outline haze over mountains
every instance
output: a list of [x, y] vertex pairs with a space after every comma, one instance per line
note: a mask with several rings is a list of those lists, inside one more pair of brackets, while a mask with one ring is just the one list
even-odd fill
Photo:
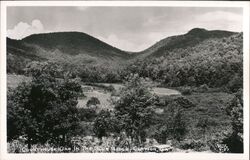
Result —
[[21, 40], [14, 40], [7, 37], [7, 53], [8, 65], [7, 70], [11, 73], [19, 73], [30, 61], [44, 61], [48, 60], [71, 63], [75, 65], [89, 64], [94, 65], [99, 65], [103, 64], [107, 65], [122, 66], [127, 63], [138, 59], [157, 58], [166, 55], [166, 53], [178, 49], [183, 49], [189, 47], [194, 47], [200, 44], [206, 40], [213, 39], [220, 40], [240, 33], [218, 30], [210, 31], [199, 28], [195, 28], [183, 35], [179, 35], [165, 38], [161, 40], [142, 52], [131, 52], [123, 51], [97, 39], [87, 34], [79, 32], [65, 32], [47, 33], [31, 35]]

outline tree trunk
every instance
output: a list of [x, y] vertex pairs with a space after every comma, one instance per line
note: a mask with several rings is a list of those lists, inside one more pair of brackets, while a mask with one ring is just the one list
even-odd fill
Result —
[[31, 141], [29, 137], [27, 143], [28, 141], [28, 148], [30, 154], [31, 150], [30, 152], [31, 148]]

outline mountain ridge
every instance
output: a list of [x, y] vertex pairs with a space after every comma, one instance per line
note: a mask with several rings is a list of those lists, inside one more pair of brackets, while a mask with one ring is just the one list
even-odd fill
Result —
[[[105, 54], [107, 49], [112, 51], [112, 56], [117, 56], [126, 57], [127, 53], [100, 40], [92, 36], [82, 32], [77, 32], [73, 31], [75, 32], [54, 32], [50, 33], [34, 34], [21, 39], [21, 41], [27, 44], [29, 44], [38, 45], [38, 46], [46, 49], [49, 50], [57, 48], [63, 50], [65, 49], [67, 54], [75, 55], [83, 53], [81, 51], [81, 50], [85, 51], [88, 54], [97, 54], [97, 53], [93, 51], [91, 47], [95, 47], [94, 48], [99, 51], [101, 48]], [[70, 47], [78, 49], [79, 50], [72, 50], [67, 48], [71, 48]]]
[[163, 51], [166, 50], [170, 51], [171, 50], [179, 48], [184, 48], [188, 46], [192, 46], [196, 45], [204, 40], [212, 38], [222, 38], [231, 36], [238, 33], [239, 32], [234, 32], [218, 30], [209, 30], [211, 31], [201, 28], [193, 28], [193, 29], [186, 33], [186, 34], [171, 36], [160, 40], [150, 47], [138, 53], [139, 57], [141, 56], [142, 57], [152, 56], [152, 53], [153, 55], [158, 57], [162, 56]]
[[[185, 34], [173, 36], [162, 39], [143, 51], [139, 52], [130, 52], [121, 50], [106, 43], [92, 36], [82, 32], [59, 32], [36, 34], [28, 36], [20, 40], [11, 39], [7, 37], [7, 58], [8, 64], [7, 71], [15, 72], [15, 70], [19, 70], [25, 67], [30, 61], [42, 61], [51, 60], [70, 63], [78, 66], [85, 65], [100, 65], [105, 64], [105, 66], [110, 66], [114, 68], [119, 68], [128, 62], [138, 59], [155, 58], [159, 57], [175, 49], [188, 47], [198, 45], [204, 40], [213, 38], [218, 39], [228, 37], [239, 32], [234, 32], [218, 30], [213, 30], [209, 31], [202, 28], [194, 28]], [[12, 63], [20, 65], [19, 67], [12, 64]]]

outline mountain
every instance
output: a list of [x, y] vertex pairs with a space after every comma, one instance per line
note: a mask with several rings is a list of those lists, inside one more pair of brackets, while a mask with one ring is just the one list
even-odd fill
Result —
[[199, 28], [194, 28], [187, 33], [182, 35], [172, 36], [161, 40], [142, 52], [135, 53], [123, 51], [87, 34], [79, 32], [65, 32], [47, 33], [31, 35], [21, 40], [14, 40], [7, 37], [7, 73], [16, 73], [20, 74], [27, 64], [32, 61], [48, 61], [46, 60], [61, 62], [70, 66], [77, 67], [85, 65], [99, 66], [103, 67], [103, 66], [116, 69], [132, 63], [137, 59], [144, 60], [165, 56], [171, 52], [186, 48], [195, 47], [207, 40], [216, 39], [222, 39], [236, 34], [238, 33], [218, 30], [210, 31]]
[[195, 29], [186, 34], [167, 38], [157, 43], [148, 49], [138, 54], [138, 55], [133, 61], [125, 70], [127, 74], [134, 73], [138, 73], [142, 77], [148, 77], [155, 81], [159, 82], [163, 85], [168, 87], [191, 86], [199, 87], [205, 84], [210, 87], [214, 88], [223, 86], [232, 92], [236, 92], [240, 88], [242, 88], [243, 80], [242, 82], [243, 70], [243, 33], [237, 33], [222, 31], [208, 31], [199, 29]]
[[205, 29], [199, 28], [195, 28], [186, 33], [186, 34], [168, 37], [159, 41], [147, 49], [143, 51], [138, 53], [137, 56], [139, 58], [154, 57], [158, 57], [162, 56], [167, 52], [177, 49], [183, 48], [192, 47], [199, 44], [208, 39], [218, 39], [228, 37], [233, 35], [237, 33], [235, 32], [223, 31], [219, 30], [215, 30], [209, 31]]
[[128, 55], [125, 52], [118, 49], [109, 45], [109, 44], [103, 42], [87, 34], [79, 32], [59, 32], [55, 33], [48, 33], [32, 35], [22, 39], [22, 42], [27, 44], [36, 46], [45, 50], [49, 52], [53, 52], [57, 50], [65, 54], [72, 55], [86, 54], [93, 57], [101, 57], [105, 59], [121, 59], [125, 58], [126, 59]]
[[128, 53], [114, 47], [91, 36], [87, 34], [79, 32], [59, 32], [55, 33], [48, 33], [31, 35], [21, 40], [14, 40], [7, 37], [7, 48], [8, 72], [13, 72], [20, 71], [20, 69], [25, 67], [29, 62], [33, 61], [37, 61], [52, 60], [60, 62], [76, 64], [101, 64], [105, 63], [110, 65], [114, 65], [122, 62], [126, 60], [130, 57]]

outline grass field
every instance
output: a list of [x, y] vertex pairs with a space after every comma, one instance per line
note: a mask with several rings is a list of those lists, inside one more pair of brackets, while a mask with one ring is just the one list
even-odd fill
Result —
[[[190, 138], [198, 138], [196, 139], [202, 138], [202, 136], [210, 137], [216, 135], [216, 133], [220, 133], [225, 130], [226, 130], [231, 127], [231, 121], [230, 117], [226, 114], [225, 108], [228, 106], [230, 101], [232, 100], [233, 96], [234, 95], [222, 92], [214, 92], [210, 93], [196, 93], [186, 96], [187, 99], [194, 104], [195, 107], [190, 107], [192, 108], [185, 109], [185, 117], [188, 129], [190, 131], [187, 136]], [[197, 127], [197, 124], [201, 121], [205, 121], [203, 120], [208, 119], [208, 125], [206, 129], [205, 135], [202, 135], [202, 133], [201, 128]]]
[[[99, 99], [101, 105], [99, 106], [103, 107], [98, 109], [112, 109], [113, 107], [111, 103], [110, 104], [111, 93], [104, 90], [105, 89], [97, 88], [95, 86], [95, 89], [91, 89], [87, 91], [83, 91], [83, 94], [86, 96], [84, 97], [79, 98], [78, 103], [78, 107], [86, 107], [86, 105], [88, 101], [91, 97], [95, 97]], [[90, 87], [91, 87], [93, 86], [82, 85], [83, 88]]]
[[26, 81], [30, 81], [31, 79], [32, 78], [21, 75], [12, 74], [8, 74], [7, 77], [7, 87], [14, 88], [15, 88], [22, 82]]

